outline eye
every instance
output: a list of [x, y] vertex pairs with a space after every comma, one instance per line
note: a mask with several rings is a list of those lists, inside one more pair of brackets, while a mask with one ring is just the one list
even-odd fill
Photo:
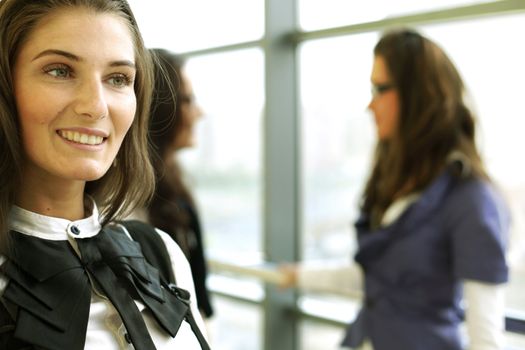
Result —
[[71, 75], [71, 68], [66, 65], [51, 65], [53, 66], [48, 66], [44, 68], [44, 72], [56, 78], [63, 79], [69, 78]]
[[385, 84], [373, 84], [371, 90], [372, 96], [375, 97], [381, 95], [394, 88], [396, 87], [392, 84], [388, 83], [383, 83]]
[[127, 75], [125, 74], [119, 74], [121, 73], [113, 75], [109, 77], [108, 82], [112, 85], [116, 87], [125, 87], [130, 85], [133, 83], [133, 79]]
[[192, 92], [191, 94], [182, 94], [178, 95], [179, 101], [182, 104], [186, 104], [190, 105], [194, 103], [195, 101], [195, 97]]

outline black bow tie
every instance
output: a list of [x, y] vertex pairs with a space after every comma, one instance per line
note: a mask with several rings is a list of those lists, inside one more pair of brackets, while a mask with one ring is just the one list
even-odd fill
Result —
[[35, 345], [54, 350], [64, 349], [79, 350], [84, 348], [91, 298], [91, 285], [89, 275], [95, 282], [95, 287], [108, 297], [119, 313], [129, 334], [131, 342], [137, 350], [151, 350], [156, 348], [133, 299], [140, 300], [153, 314], [158, 324], [174, 338], [189, 308], [188, 303], [169, 291], [160, 281], [158, 270], [145, 261], [138, 243], [129, 239], [122, 230], [111, 228], [105, 228], [94, 237], [76, 240], [82, 257], [80, 259], [67, 241], [51, 241], [11, 232], [15, 254], [2, 266], [10, 281], [3, 295], [5, 299], [18, 306], [18, 312], [14, 337]]

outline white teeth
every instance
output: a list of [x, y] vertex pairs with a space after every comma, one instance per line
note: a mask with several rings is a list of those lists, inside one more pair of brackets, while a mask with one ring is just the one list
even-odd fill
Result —
[[72, 131], [64, 131], [60, 130], [59, 133], [60, 136], [70, 141], [74, 141], [74, 142], [82, 144], [95, 145], [101, 144], [103, 141], [103, 137], [93, 135], [83, 134], [78, 132]]

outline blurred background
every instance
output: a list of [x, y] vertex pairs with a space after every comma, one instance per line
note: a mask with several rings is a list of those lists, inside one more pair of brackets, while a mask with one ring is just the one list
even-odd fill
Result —
[[[207, 253], [212, 271], [208, 284], [213, 291], [215, 315], [208, 325], [214, 350], [316, 350], [337, 349], [345, 327], [354, 317], [360, 299], [352, 296], [279, 290], [270, 283], [275, 265], [284, 261], [351, 260], [355, 247], [353, 227], [359, 197], [368, 170], [374, 138], [373, 121], [366, 108], [370, 99], [370, 76], [373, 46], [383, 30], [400, 25], [413, 27], [440, 44], [457, 65], [469, 89], [471, 102], [479, 118], [479, 145], [490, 173], [504, 192], [512, 207], [514, 219], [509, 258], [512, 268], [511, 281], [507, 289], [507, 349], [525, 349], [525, 225], [525, 162], [522, 155], [525, 148], [525, 0], [482, 1], [464, 0], [219, 0], [130, 0], [148, 47], [164, 48], [187, 56], [186, 70], [193, 84], [196, 98], [206, 115], [197, 127], [197, 146], [182, 153], [181, 159], [197, 201], [203, 221]], [[255, 273], [240, 273], [236, 266]]]

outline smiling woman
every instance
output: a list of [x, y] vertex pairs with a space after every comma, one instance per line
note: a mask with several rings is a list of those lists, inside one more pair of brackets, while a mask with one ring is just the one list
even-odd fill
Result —
[[[166, 233], [144, 224], [117, 221], [136, 206], [145, 203], [153, 190], [153, 171], [148, 159], [146, 134], [151, 95], [152, 66], [132, 13], [126, 1], [94, 0], [48, 0], [33, 2], [18, 0], [3, 0], [0, 4], [0, 46], [4, 49], [0, 59], [0, 152], [1, 156], [0, 179], [0, 348], [93, 349], [118, 349], [132, 344], [135, 349], [209, 348], [201, 330], [202, 320], [197, 310], [193, 282], [188, 263], [179, 247]], [[165, 252], [163, 260], [152, 258], [151, 251]], [[177, 286], [168, 282], [177, 280]]]

